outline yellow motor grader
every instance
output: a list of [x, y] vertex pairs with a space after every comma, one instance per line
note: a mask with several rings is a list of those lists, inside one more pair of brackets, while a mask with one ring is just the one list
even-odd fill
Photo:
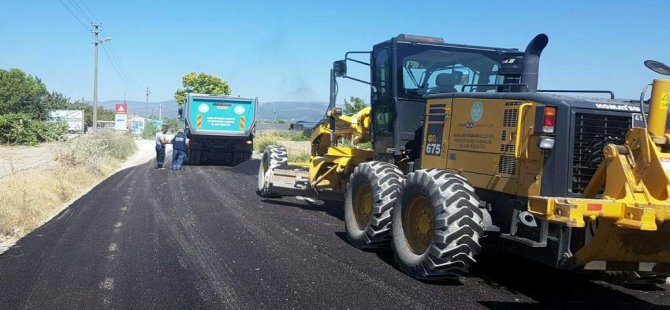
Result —
[[[331, 71], [331, 101], [324, 120], [317, 125], [311, 136], [311, 159], [309, 163], [288, 163], [286, 149], [272, 145], [264, 151], [259, 170], [258, 194], [265, 197], [300, 195], [328, 199], [344, 197], [345, 225], [349, 242], [360, 249], [392, 246], [399, 267], [413, 277], [423, 279], [453, 278], [464, 273], [475, 263], [485, 238], [498, 241], [505, 250], [562, 269], [643, 271], [665, 273], [670, 260], [670, 196], [670, 134], [665, 134], [670, 80], [653, 80], [650, 100], [645, 101], [646, 86], [639, 100], [616, 100], [613, 92], [598, 90], [543, 90], [537, 88], [540, 56], [549, 38], [540, 33], [523, 50], [452, 44], [439, 38], [408, 35], [401, 35], [375, 45], [371, 52], [347, 52], [344, 60], [335, 62]], [[336, 107], [337, 77], [370, 84], [371, 107], [349, 117]], [[370, 66], [370, 82], [347, 75], [347, 64]], [[670, 68], [659, 62], [646, 61], [645, 65], [659, 74], [670, 75]], [[610, 94], [609, 98], [574, 96], [575, 93]], [[362, 149], [356, 146], [371, 140], [372, 149]], [[343, 146], [342, 141], [353, 140], [353, 146]], [[360, 60], [360, 55], [369, 55], [369, 61]]]

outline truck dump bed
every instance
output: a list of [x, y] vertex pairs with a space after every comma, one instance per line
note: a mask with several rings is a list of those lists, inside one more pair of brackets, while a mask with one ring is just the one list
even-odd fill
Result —
[[190, 95], [186, 109], [186, 118], [191, 135], [239, 136], [250, 136], [255, 121], [256, 109], [256, 99], [233, 97], [214, 95]]
[[229, 165], [236, 165], [250, 159], [253, 151], [253, 133], [255, 122], [257, 99], [224, 96], [224, 95], [190, 94], [184, 107], [186, 136], [189, 140], [189, 145], [186, 157], [186, 163], [193, 165], [204, 163], [221, 163]]

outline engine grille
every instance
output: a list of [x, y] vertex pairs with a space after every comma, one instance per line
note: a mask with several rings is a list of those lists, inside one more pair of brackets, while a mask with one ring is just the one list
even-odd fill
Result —
[[603, 159], [602, 152], [603, 147], [608, 143], [623, 144], [627, 132], [631, 125], [631, 116], [627, 115], [595, 114], [579, 112], [575, 114], [574, 123], [574, 134], [571, 193], [582, 193]]

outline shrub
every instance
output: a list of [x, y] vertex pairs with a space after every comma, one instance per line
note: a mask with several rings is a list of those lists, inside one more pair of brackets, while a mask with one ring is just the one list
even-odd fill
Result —
[[50, 122], [33, 119], [30, 115], [23, 113], [11, 113], [0, 116], [0, 144], [17, 144], [34, 145], [43, 142], [55, 141], [61, 139], [67, 131], [67, 124], [63, 122]]
[[144, 125], [144, 129], [141, 136], [145, 139], [154, 139], [156, 134], [157, 133], [159, 129], [153, 122], [154, 121], [147, 120]]
[[289, 149], [287, 153], [288, 153], [288, 159], [290, 163], [303, 163], [308, 162], [310, 161], [310, 157], [309, 153], [301, 150], [295, 149]]
[[290, 134], [289, 139], [289, 140], [294, 141], [309, 141], [309, 138], [304, 132], [300, 131], [301, 132], [292, 133]]
[[79, 166], [85, 166], [98, 175], [103, 175], [108, 171], [103, 167], [108, 167], [110, 160], [115, 159], [121, 160], [125, 159], [135, 151], [136, 145], [132, 137], [128, 135], [123, 135], [106, 132], [86, 135], [76, 139], [62, 146], [57, 157], [59, 161], [68, 166], [74, 167]]
[[263, 152], [267, 146], [272, 145], [283, 145], [278, 141], [277, 137], [268, 136], [260, 135], [256, 135], [254, 139], [254, 149], [258, 152]]

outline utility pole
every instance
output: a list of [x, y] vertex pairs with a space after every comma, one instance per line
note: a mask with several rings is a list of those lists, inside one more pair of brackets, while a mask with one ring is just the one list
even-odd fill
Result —
[[101, 32], [101, 24], [92, 24], [92, 32], [94, 36], [94, 87], [93, 96], [93, 112], [92, 118], [93, 132], [97, 132], [97, 115], [98, 93], [98, 46], [103, 43], [111, 40], [111, 37], [107, 37], [102, 40], [99, 40], [99, 35]]
[[146, 98], [145, 109], [145, 117], [149, 118], [148, 109], [149, 96], [151, 93], [150, 88], [147, 86], [145, 89]]

